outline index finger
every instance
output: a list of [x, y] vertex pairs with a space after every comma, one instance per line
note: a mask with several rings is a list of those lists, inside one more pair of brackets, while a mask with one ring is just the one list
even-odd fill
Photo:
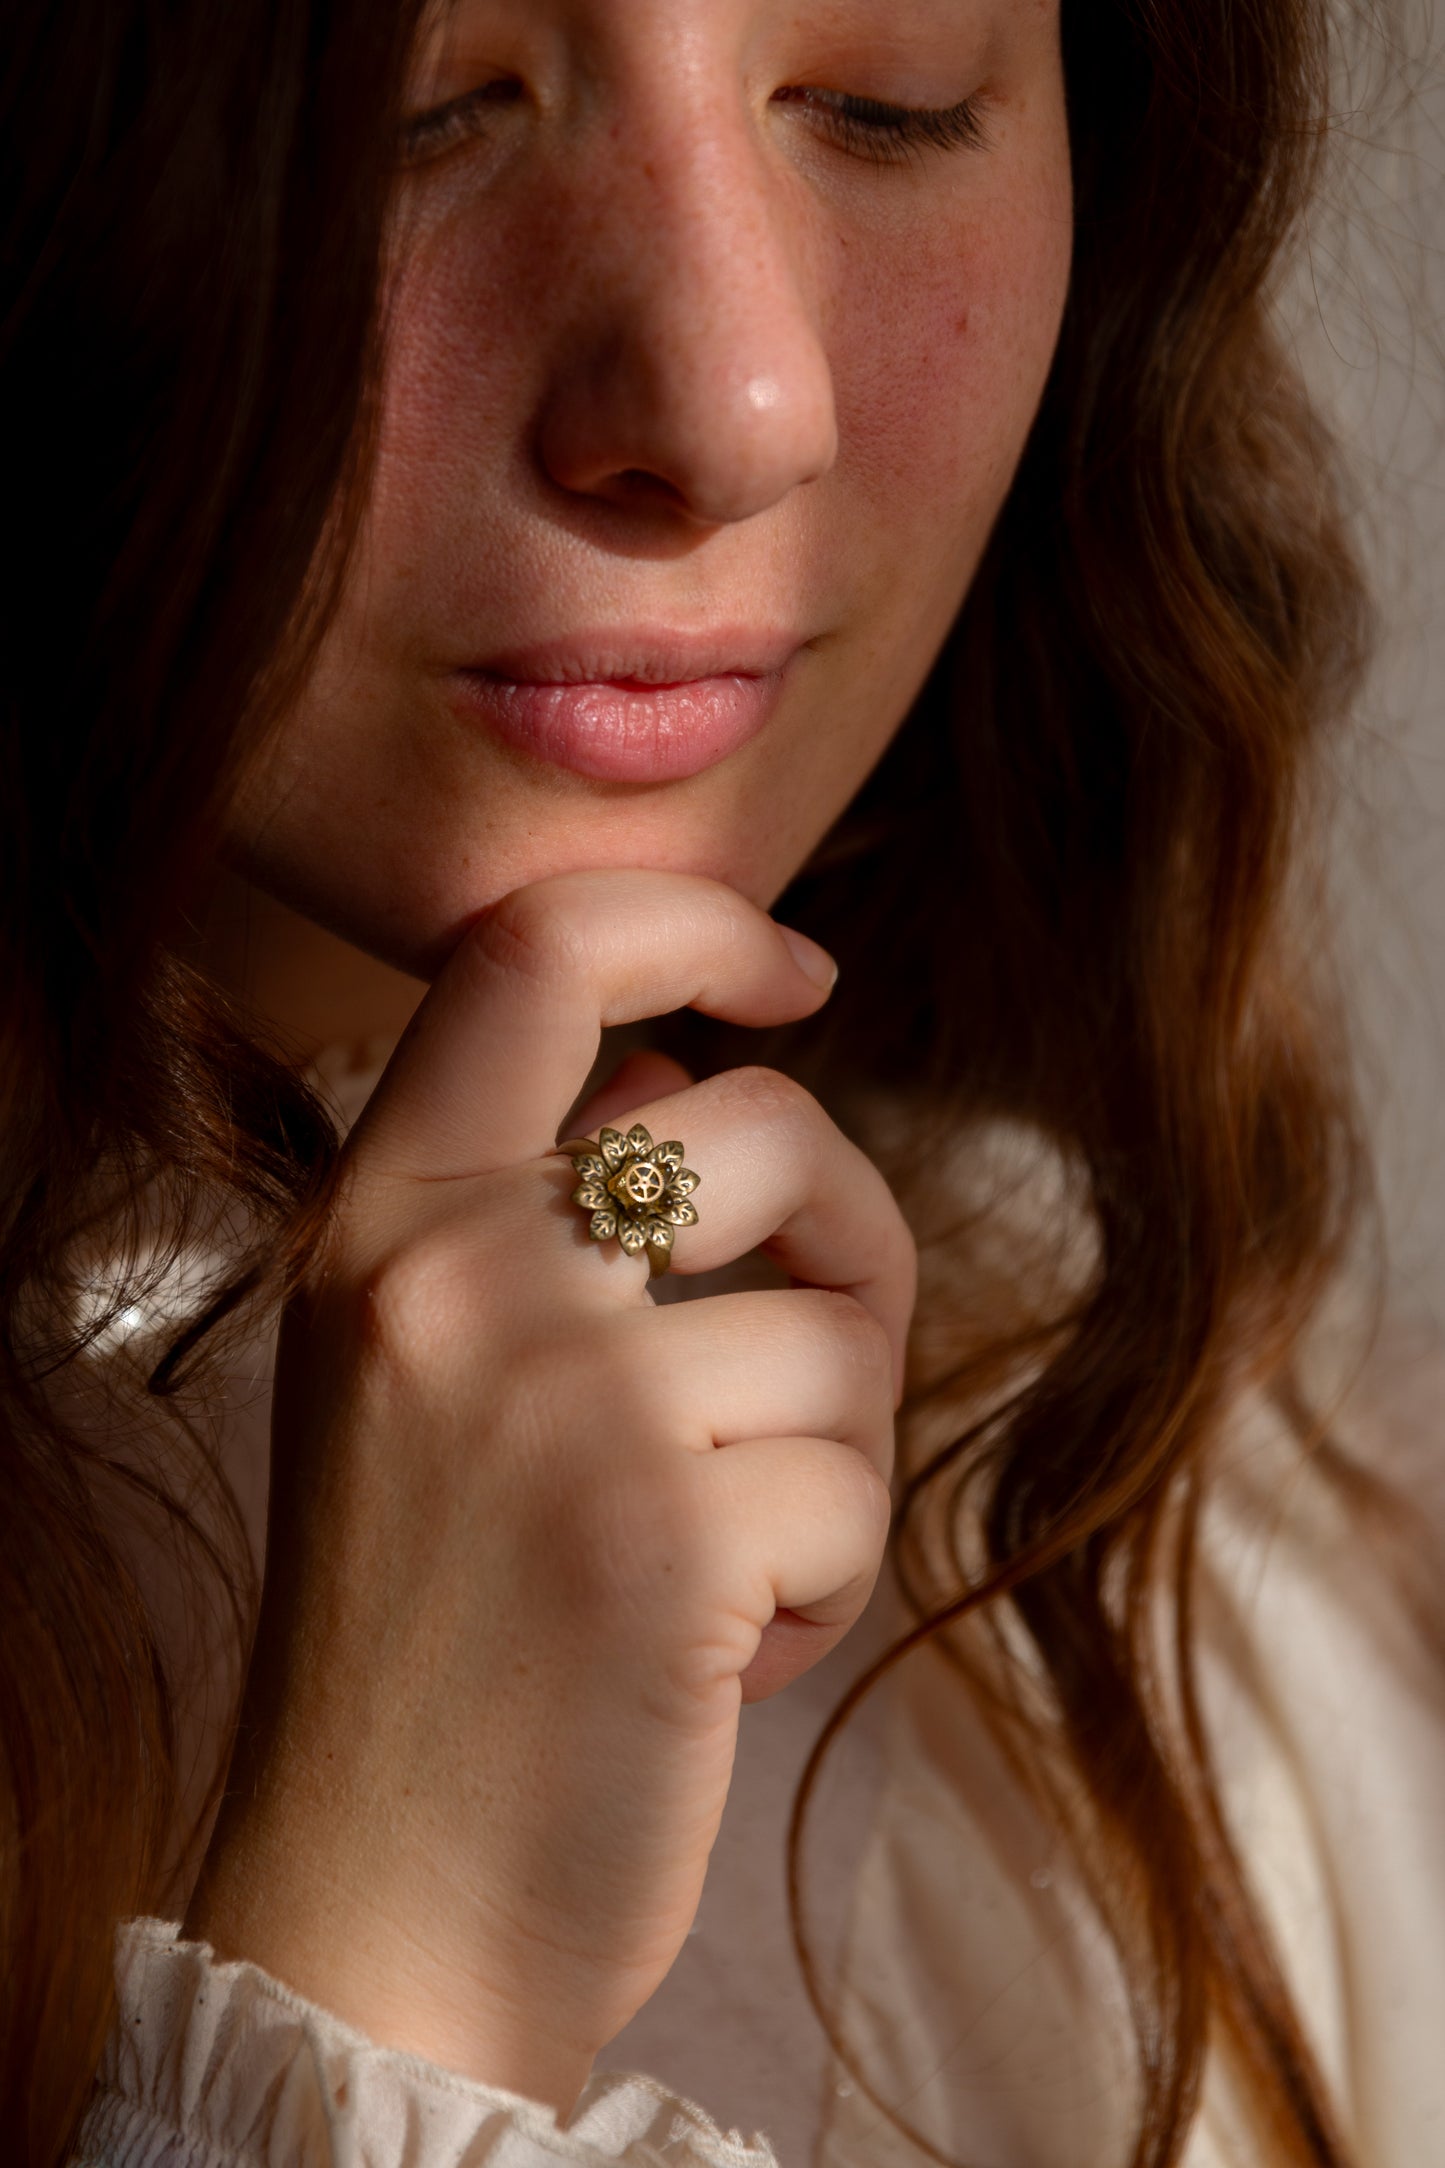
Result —
[[435, 1179], [478, 1174], [546, 1154], [595, 1061], [602, 1029], [692, 1006], [719, 1019], [759, 1026], [795, 1020], [820, 1006], [836, 974], [827, 953], [724, 883], [696, 875], [641, 869], [604, 869], [551, 876], [513, 891], [481, 915], [460, 941], [418, 1008], [347, 1144], [354, 1170]]

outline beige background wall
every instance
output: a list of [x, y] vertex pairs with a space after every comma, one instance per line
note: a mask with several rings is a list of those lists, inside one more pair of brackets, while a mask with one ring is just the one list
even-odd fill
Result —
[[1341, 946], [1354, 1013], [1356, 1049], [1380, 1175], [1394, 1306], [1445, 1323], [1445, 8], [1430, 0], [1393, 0], [1385, 37], [1360, 27], [1365, 8], [1350, 0], [1329, 189], [1310, 225], [1308, 247], [1289, 297], [1290, 317], [1308, 373], [1338, 417], [1361, 487], [1363, 541], [1382, 612], [1380, 652], [1353, 740], [1341, 759], [1339, 823], [1335, 847]]

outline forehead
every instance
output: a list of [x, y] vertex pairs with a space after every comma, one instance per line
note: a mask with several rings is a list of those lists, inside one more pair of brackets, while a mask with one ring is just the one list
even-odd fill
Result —
[[686, 84], [692, 93], [724, 92], [729, 82], [756, 97], [796, 81], [921, 106], [948, 106], [965, 97], [984, 95], [1010, 102], [1031, 83], [1059, 66], [1059, 0], [432, 0], [413, 52], [415, 95], [457, 94], [472, 71], [534, 73], [579, 83]]
[[825, 28], [831, 23], [851, 23], [861, 16], [885, 26], [895, 21], [912, 26], [932, 26], [942, 32], [992, 15], [1049, 13], [1053, 0], [428, 0], [419, 20], [424, 30], [485, 15], [503, 24], [526, 25], [541, 14], [560, 19], [606, 19], [618, 32], [659, 17], [682, 27], [731, 22], [741, 16], [760, 21], [781, 35], [801, 24]]
[[839, 38], [865, 33], [873, 40], [960, 42], [1006, 29], [1023, 30], [1055, 19], [1059, 0], [431, 0], [422, 17], [422, 34], [461, 36], [477, 33], [520, 35], [545, 28], [605, 37], [620, 42], [654, 40], [659, 53], [682, 42], [744, 33], [785, 43], [792, 37]]

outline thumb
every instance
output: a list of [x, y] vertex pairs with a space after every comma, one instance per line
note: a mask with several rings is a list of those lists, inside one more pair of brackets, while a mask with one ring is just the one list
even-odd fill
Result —
[[639, 1050], [626, 1056], [609, 1078], [571, 1116], [561, 1134], [569, 1138], [587, 1136], [619, 1115], [690, 1086], [695, 1080], [683, 1066], [666, 1055], [650, 1050]]

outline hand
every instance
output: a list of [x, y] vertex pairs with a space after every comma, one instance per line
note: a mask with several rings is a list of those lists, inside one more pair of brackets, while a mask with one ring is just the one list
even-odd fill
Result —
[[597, 1051], [599, 1029], [692, 1006], [717, 1017], [763, 1026], [809, 1014], [824, 997], [767, 915], [722, 883], [653, 871], [560, 875], [512, 892], [470, 929], [429, 991], [349, 1140], [329, 1243], [281, 1323], [274, 1402], [272, 1500], [265, 1594], [231, 1782], [185, 1930], [257, 1963], [375, 2038], [568, 2110], [602, 2048], [662, 1983], [693, 1921], [731, 1778], [741, 1701], [777, 1691], [835, 1645], [865, 1607], [886, 1549], [895, 1415], [917, 1272], [913, 1242], [882, 1176], [798, 1085], [767, 1069], [737, 1069], [626, 1111], [660, 1139], [680, 1135], [700, 1176], [699, 1223], [679, 1234], [674, 1270], [703, 1273], [761, 1244], [799, 1285], [655, 1305], [645, 1259], [591, 1243], [568, 1160], [548, 1154]]

